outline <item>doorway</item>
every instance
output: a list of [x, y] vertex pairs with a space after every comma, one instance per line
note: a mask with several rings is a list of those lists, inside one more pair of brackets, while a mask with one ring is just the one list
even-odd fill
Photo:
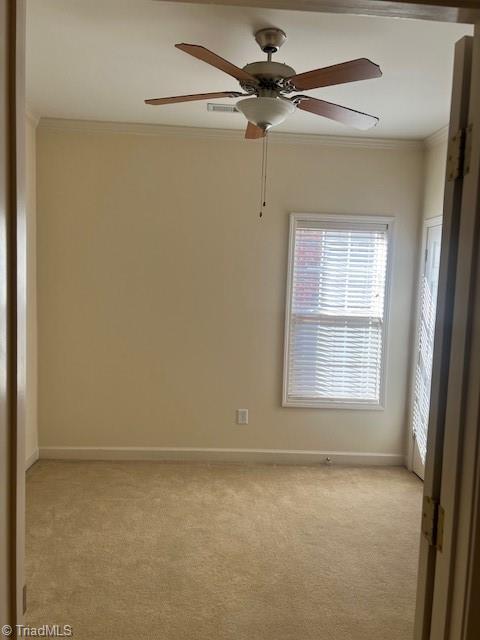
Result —
[[[472, 171], [472, 173], [473, 173], [473, 172]], [[473, 637], [473, 636], [472, 635], [472, 637]]]

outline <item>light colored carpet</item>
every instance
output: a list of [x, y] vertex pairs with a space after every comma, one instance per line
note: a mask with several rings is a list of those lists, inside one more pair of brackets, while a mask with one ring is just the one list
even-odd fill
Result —
[[421, 504], [421, 483], [404, 469], [243, 465], [164, 464], [153, 462], [65, 462], [39, 461], [27, 474], [27, 539], [28, 625], [72, 624], [76, 640], [340, 640], [412, 640]]

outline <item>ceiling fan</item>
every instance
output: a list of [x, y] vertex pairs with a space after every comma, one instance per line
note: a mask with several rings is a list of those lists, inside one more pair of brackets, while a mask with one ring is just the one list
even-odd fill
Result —
[[245, 138], [250, 139], [264, 138], [269, 129], [280, 124], [298, 108], [365, 131], [379, 122], [377, 117], [300, 93], [291, 97], [286, 95], [296, 92], [380, 77], [382, 73], [379, 66], [364, 57], [343, 63], [298, 74], [288, 65], [272, 61], [272, 55], [278, 51], [287, 38], [285, 32], [276, 28], [265, 28], [256, 32], [255, 38], [263, 52], [267, 54], [267, 61], [254, 62], [240, 68], [204, 47], [199, 45], [181, 43], [174, 45], [179, 49], [223, 71], [238, 80], [244, 92], [232, 91], [187, 95], [144, 100], [147, 105], [160, 105], [219, 98], [244, 98], [236, 103], [236, 107], [248, 120]]

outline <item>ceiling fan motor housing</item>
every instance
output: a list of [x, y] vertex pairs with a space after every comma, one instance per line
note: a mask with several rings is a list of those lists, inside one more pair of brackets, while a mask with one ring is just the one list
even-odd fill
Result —
[[265, 79], [279, 80], [279, 81], [295, 75], [295, 70], [288, 65], [282, 63], [271, 61], [261, 61], [248, 64], [242, 68], [243, 70], [260, 80]]
[[296, 74], [295, 70], [288, 65], [281, 63], [270, 61], [261, 61], [248, 64], [242, 69], [256, 79], [256, 84], [245, 81], [240, 82], [243, 89], [250, 93], [255, 93], [262, 96], [262, 90], [275, 90], [279, 96], [280, 93], [288, 93], [292, 90], [289, 84], [288, 79]]

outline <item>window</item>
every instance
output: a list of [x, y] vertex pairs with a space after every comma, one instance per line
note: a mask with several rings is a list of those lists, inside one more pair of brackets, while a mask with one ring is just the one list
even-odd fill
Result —
[[385, 357], [387, 281], [392, 218], [377, 217], [310, 214], [291, 214], [286, 324], [283, 405], [288, 406], [360, 408], [382, 408], [384, 400], [384, 363]]

